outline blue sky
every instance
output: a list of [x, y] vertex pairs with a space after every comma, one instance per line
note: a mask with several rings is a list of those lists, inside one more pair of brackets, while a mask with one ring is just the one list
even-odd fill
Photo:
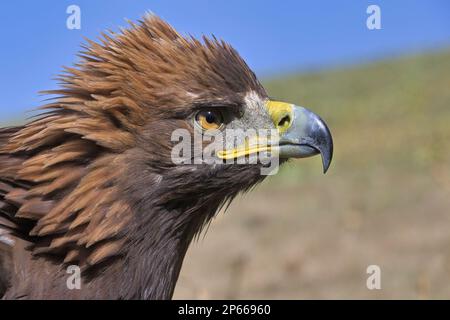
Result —
[[[152, 11], [167, 20], [181, 32], [195, 35], [212, 34], [229, 42], [236, 48], [260, 77], [288, 72], [321, 68], [343, 64], [352, 64], [397, 55], [450, 46], [450, 1], [444, 0], [343, 0], [339, 1], [311, 0], [305, 1], [195, 0], [188, 1], [154, 0], [42, 0], [38, 1], [17, 0], [0, 3], [0, 86], [1, 90], [0, 109], [0, 123], [16, 118], [22, 118], [24, 111], [38, 106], [45, 97], [39, 96], [36, 92], [56, 87], [55, 77], [64, 65], [71, 65], [76, 59], [76, 53], [84, 37], [95, 38], [108, 27], [116, 31], [118, 26], [126, 26], [125, 18], [136, 20], [146, 11]], [[81, 7], [82, 30], [70, 30], [66, 28], [66, 8], [73, 3]], [[381, 30], [368, 30], [366, 26], [366, 9], [371, 3], [381, 7]]]

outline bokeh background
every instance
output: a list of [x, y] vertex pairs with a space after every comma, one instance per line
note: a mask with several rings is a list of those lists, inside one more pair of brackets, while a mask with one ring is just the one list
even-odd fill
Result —
[[[344, 1], [150, 1], [88, 0], [34, 1], [17, 0], [0, 4], [0, 126], [24, 122], [25, 111], [39, 106], [45, 98], [36, 92], [57, 87], [54, 80], [63, 65], [73, 64], [84, 37], [95, 38], [105, 29], [128, 25], [124, 19], [137, 20], [147, 11], [152, 11], [170, 22], [181, 32], [196, 35], [213, 34], [232, 43], [258, 75], [272, 97], [309, 107], [322, 116], [330, 126], [335, 140], [335, 158], [328, 174], [322, 176], [320, 159], [316, 158], [291, 162], [251, 193], [238, 198], [225, 213], [220, 213], [206, 234], [190, 247], [174, 298], [262, 298], [289, 299], [312, 298], [404, 298], [409, 299], [450, 298], [450, 2], [444, 0]], [[82, 17], [81, 30], [66, 29], [66, 8], [73, 4], [80, 6]], [[368, 265], [378, 265], [381, 269], [381, 290], [368, 290], [366, 285]], [[381, 30], [368, 30], [366, 9], [373, 3], [381, 8]]]

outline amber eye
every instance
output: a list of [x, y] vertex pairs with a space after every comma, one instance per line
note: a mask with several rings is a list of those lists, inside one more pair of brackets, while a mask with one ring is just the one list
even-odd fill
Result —
[[222, 114], [218, 111], [214, 110], [209, 110], [205, 111], [201, 111], [196, 115], [195, 119], [198, 125], [204, 130], [208, 130], [219, 129], [222, 127], [223, 123], [223, 118]]

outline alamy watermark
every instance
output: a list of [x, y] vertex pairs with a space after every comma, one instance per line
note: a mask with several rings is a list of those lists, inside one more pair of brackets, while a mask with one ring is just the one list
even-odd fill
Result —
[[66, 280], [66, 285], [69, 290], [81, 290], [81, 270], [79, 266], [75, 265], [71, 265], [67, 267], [66, 272], [69, 275]]
[[70, 30], [80, 30], [81, 28], [81, 8], [77, 5], [71, 5], [67, 7], [66, 12], [69, 15], [66, 21], [66, 27]]
[[366, 13], [369, 15], [366, 21], [366, 25], [369, 30], [380, 30], [381, 28], [381, 8], [377, 5], [369, 5], [367, 8]]
[[366, 285], [367, 289], [372, 290], [380, 290], [381, 288], [381, 268], [377, 265], [369, 265], [366, 270], [366, 273], [370, 275], [369, 276], [366, 281]]
[[273, 175], [278, 172], [279, 164], [279, 132], [275, 129], [262, 129], [258, 130], [252, 129], [227, 129], [222, 131], [218, 130], [209, 130], [206, 132], [200, 132], [194, 131], [193, 135], [188, 129], [177, 129], [172, 132], [171, 141], [177, 144], [172, 147], [171, 158], [173, 163], [179, 165], [206, 164], [210, 165], [221, 164], [254, 165], [261, 165], [261, 175]]

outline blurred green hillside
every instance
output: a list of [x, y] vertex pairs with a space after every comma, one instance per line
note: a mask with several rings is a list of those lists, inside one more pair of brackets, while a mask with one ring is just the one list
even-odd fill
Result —
[[[335, 145], [335, 157], [328, 174], [323, 176], [319, 158], [292, 161], [254, 191], [235, 201], [227, 212], [216, 219], [205, 238], [191, 248], [183, 268], [176, 294], [179, 298], [450, 298], [450, 50], [346, 68], [277, 78], [264, 83], [271, 97], [308, 107], [323, 117], [333, 133]], [[374, 264], [380, 266], [382, 273], [382, 290], [368, 290], [366, 286], [366, 267]]]

